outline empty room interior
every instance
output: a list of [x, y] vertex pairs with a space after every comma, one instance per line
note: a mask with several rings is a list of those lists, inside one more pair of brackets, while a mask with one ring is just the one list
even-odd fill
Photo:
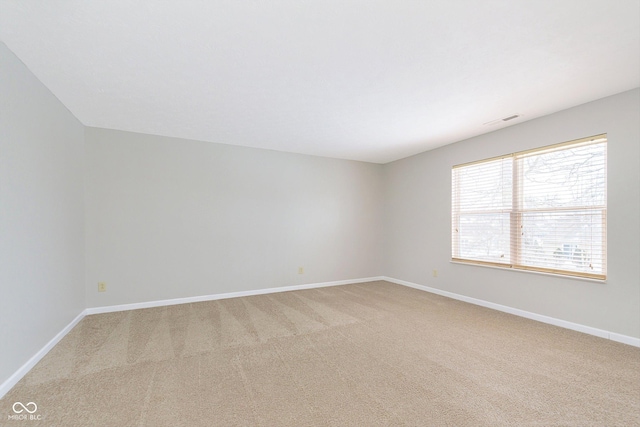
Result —
[[640, 0], [394, 1], [161, 2], [0, 0], [0, 426], [369, 426], [640, 426]]

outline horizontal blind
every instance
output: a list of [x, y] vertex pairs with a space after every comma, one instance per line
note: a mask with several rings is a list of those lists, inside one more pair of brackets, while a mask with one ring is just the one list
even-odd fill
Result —
[[452, 168], [452, 258], [456, 260], [602, 279], [606, 278], [606, 135], [585, 139], [458, 166]]
[[517, 212], [520, 222], [520, 239], [518, 264], [524, 267], [545, 270], [573, 272], [582, 275], [606, 276], [606, 138], [595, 138], [589, 141], [516, 155], [514, 159], [518, 171]]
[[457, 258], [501, 264], [510, 264], [510, 214], [512, 207], [512, 157], [507, 157], [477, 163], [461, 168], [454, 168], [452, 172], [453, 191], [452, 206], [453, 218], [452, 222], [453, 250], [453, 258]]

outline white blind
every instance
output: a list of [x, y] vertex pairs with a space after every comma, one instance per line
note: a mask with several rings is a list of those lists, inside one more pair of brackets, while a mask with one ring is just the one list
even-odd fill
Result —
[[606, 278], [606, 135], [581, 140], [454, 167], [452, 171], [452, 257], [456, 260], [491, 264], [514, 268], [527, 269], [603, 279]]
[[472, 164], [466, 167], [453, 169], [453, 237], [454, 257], [487, 262], [505, 264], [510, 264], [510, 216], [513, 201], [512, 190], [512, 157]]

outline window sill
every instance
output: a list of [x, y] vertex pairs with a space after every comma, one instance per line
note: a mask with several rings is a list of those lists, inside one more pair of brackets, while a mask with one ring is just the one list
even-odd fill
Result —
[[487, 268], [508, 271], [523, 273], [534, 274], [566, 279], [571, 279], [575, 280], [593, 282], [603, 284], [607, 284], [607, 279], [604, 280], [592, 278], [551, 273], [532, 270], [519, 269], [515, 268], [507, 267], [502, 267], [491, 265], [480, 264], [476, 263], [456, 261], [450, 260], [450, 264], [456, 264], [477, 267]]

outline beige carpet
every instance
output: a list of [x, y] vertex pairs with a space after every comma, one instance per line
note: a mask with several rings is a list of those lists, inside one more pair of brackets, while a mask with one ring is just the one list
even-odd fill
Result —
[[[521, 318], [385, 282], [359, 284], [88, 316], [0, 401], [0, 425], [93, 426], [378, 426], [625, 426], [640, 425], [640, 349]], [[41, 421], [8, 420], [15, 402], [36, 402]]]

